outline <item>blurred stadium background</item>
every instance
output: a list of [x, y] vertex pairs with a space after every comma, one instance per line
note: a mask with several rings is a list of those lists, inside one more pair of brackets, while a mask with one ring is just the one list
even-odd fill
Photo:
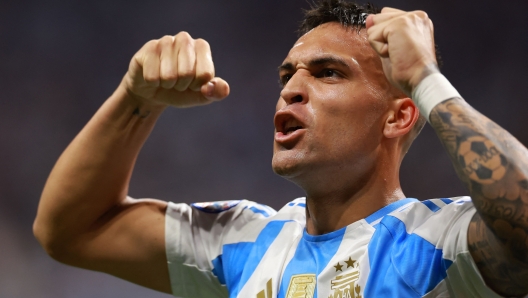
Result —
[[[232, 94], [225, 102], [190, 110], [169, 110], [163, 115], [141, 154], [133, 178], [130, 194], [135, 197], [152, 197], [179, 202], [242, 199], [259, 201], [278, 209], [286, 202], [304, 194], [296, 186], [274, 175], [270, 167], [273, 129], [272, 117], [279, 91], [276, 69], [297, 37], [295, 30], [301, 16], [300, 8], [308, 7], [307, 0], [229, 1], [193, 0], [130, 1], [120, 0], [96, 1], [65, 1], [5, 0], [0, 3], [0, 180], [0, 297], [77, 298], [100, 297], [168, 297], [106, 275], [64, 266], [50, 259], [33, 238], [31, 228], [41, 190], [51, 168], [61, 152], [118, 84], [126, 70], [131, 56], [148, 40], [185, 30], [195, 37], [202, 37], [210, 42], [218, 74], [231, 84]], [[507, 129], [523, 143], [528, 144], [527, 118], [528, 70], [528, 2], [521, 0], [502, 1], [474, 0], [461, 1], [449, 0], [379, 0], [374, 4], [410, 10], [421, 9], [427, 11], [435, 23], [436, 36], [445, 64], [443, 71], [469, 103]], [[458, 180], [447, 156], [430, 127], [426, 127], [406, 158], [402, 170], [402, 185], [407, 196], [423, 199], [468, 194]]]

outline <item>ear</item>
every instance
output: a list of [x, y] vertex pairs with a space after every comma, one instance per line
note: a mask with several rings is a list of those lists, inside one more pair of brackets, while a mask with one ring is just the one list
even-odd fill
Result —
[[419, 117], [419, 110], [415, 105], [410, 98], [402, 98], [400, 99], [391, 100], [389, 106], [389, 111], [386, 119], [384, 128], [383, 133], [385, 137], [390, 138], [394, 138], [403, 136], [407, 134], [411, 131]]

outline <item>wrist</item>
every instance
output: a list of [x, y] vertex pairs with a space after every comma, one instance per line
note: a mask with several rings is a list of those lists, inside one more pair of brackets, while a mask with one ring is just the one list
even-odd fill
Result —
[[122, 84], [120, 84], [113, 94], [113, 96], [120, 98], [134, 109], [138, 109], [142, 111], [144, 110], [147, 111], [161, 113], [170, 105], [166, 104], [152, 101], [141, 97], [137, 95], [132, 92]]
[[428, 64], [425, 64], [419, 72], [414, 76], [413, 76], [409, 82], [410, 91], [409, 95], [413, 94], [418, 85], [427, 77], [431, 75], [436, 73], [440, 73], [440, 71], [436, 62], [432, 62]]
[[[126, 127], [131, 123], [137, 123], [139, 122], [144, 124], [155, 123], [166, 107], [167, 106], [150, 103], [129, 93], [121, 84], [105, 102], [94, 116], [94, 119], [110, 125], [114, 127], [118, 127], [122, 128]], [[117, 126], [116, 123], [120, 123]]]
[[436, 72], [430, 74], [421, 80], [419, 84], [413, 89], [411, 97], [413, 101], [420, 111], [420, 114], [424, 116], [429, 123], [429, 116], [434, 107], [444, 101], [453, 98], [462, 98], [458, 92], [445, 77], [440, 72]]

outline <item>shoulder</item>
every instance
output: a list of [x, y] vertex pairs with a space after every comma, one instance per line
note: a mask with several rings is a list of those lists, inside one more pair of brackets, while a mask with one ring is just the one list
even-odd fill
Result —
[[431, 199], [420, 201], [415, 201], [400, 208], [388, 214], [380, 222], [387, 227], [400, 224], [404, 225], [407, 232], [411, 233], [423, 225], [433, 220], [438, 227], [447, 225], [452, 220], [456, 220], [460, 215], [475, 209], [470, 197], [464, 196], [460, 197], [444, 198]]
[[[371, 243], [382, 243], [386, 247], [391, 247], [393, 253], [404, 253], [419, 250], [428, 252], [422, 256], [430, 255], [426, 259], [434, 260], [431, 256], [435, 255], [438, 261], [442, 259], [454, 260], [458, 253], [467, 251], [467, 232], [471, 219], [476, 211], [470, 197], [454, 197], [412, 202], [386, 215], [377, 225]], [[416, 258], [420, 254], [412, 256]]]
[[266, 218], [275, 215], [277, 212], [272, 208], [268, 206], [251, 201], [245, 200], [232, 200], [228, 201], [197, 202], [190, 204], [180, 203], [176, 204], [176, 203], [169, 202], [167, 210], [167, 215], [180, 216], [183, 214], [190, 216], [215, 219], [216, 218], [236, 218], [241, 216], [244, 217]]
[[186, 222], [195, 226], [202, 226], [219, 228], [222, 229], [234, 227], [246, 230], [265, 225], [272, 221], [296, 221], [304, 224], [305, 218], [305, 198], [298, 198], [288, 203], [277, 212], [272, 208], [266, 205], [247, 200], [218, 201], [210, 202], [203, 202], [188, 204], [183, 203], [177, 204], [169, 202], [166, 213], [168, 222], [173, 222], [175, 221], [179, 223]]
[[375, 273], [384, 276], [390, 272], [394, 273], [406, 283], [416, 293], [423, 295], [431, 291], [445, 279], [448, 270], [458, 254], [467, 250], [466, 237], [469, 222], [475, 211], [472, 201], [469, 197], [455, 197], [415, 201], [405, 205], [384, 216], [378, 224], [374, 225], [375, 231], [368, 247], [370, 264]]
[[433, 253], [438, 249], [443, 250], [444, 256], [451, 259], [463, 248], [466, 241], [466, 235], [470, 220], [476, 211], [470, 197], [460, 197], [433, 199], [421, 201], [417, 201], [407, 204], [388, 214], [375, 226], [376, 230], [373, 236], [373, 240], [384, 242], [387, 245], [393, 247], [396, 251], [407, 248], [409, 245], [425, 248]]

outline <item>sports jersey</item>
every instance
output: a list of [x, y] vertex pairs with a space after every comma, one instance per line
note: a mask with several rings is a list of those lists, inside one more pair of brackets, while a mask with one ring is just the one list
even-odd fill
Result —
[[362, 219], [331, 233], [316, 236], [306, 233], [305, 198], [299, 198], [287, 204], [277, 212], [270, 207], [249, 201], [232, 201], [189, 205], [169, 203], [166, 215], [166, 250], [173, 294], [178, 297], [227, 297], [262, 298], [281, 297], [357, 298], [384, 297], [500, 297], [486, 286], [468, 250], [467, 231], [470, 220], [476, 211], [469, 197], [420, 201], [409, 198], [395, 202]]

